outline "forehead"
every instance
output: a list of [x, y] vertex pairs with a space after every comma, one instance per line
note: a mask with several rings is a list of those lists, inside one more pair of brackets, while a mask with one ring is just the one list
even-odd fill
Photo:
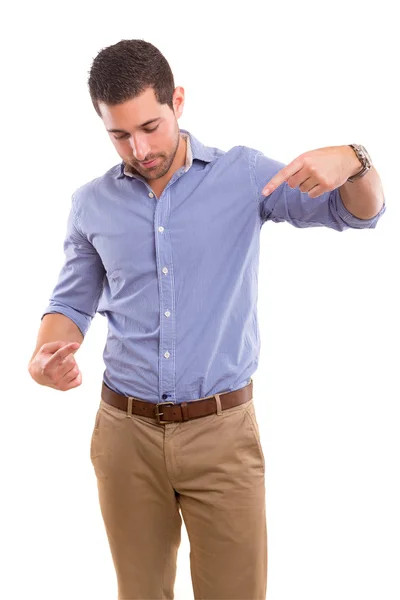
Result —
[[164, 107], [158, 103], [153, 89], [149, 88], [139, 96], [116, 105], [109, 105], [103, 102], [99, 102], [99, 107], [104, 123], [107, 128], [111, 128], [117, 124], [129, 123], [130, 127], [138, 127], [149, 120], [161, 116]]

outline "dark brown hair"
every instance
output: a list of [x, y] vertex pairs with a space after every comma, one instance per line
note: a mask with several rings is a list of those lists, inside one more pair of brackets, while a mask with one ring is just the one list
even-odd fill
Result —
[[160, 51], [151, 43], [138, 39], [122, 41], [101, 50], [93, 61], [89, 75], [88, 83], [91, 99], [97, 114], [101, 116], [98, 105], [100, 101], [110, 105], [118, 104], [138, 96], [151, 86], [154, 90], [157, 101], [161, 104], [167, 104], [173, 111], [173, 93], [175, 88], [173, 74], [167, 61]]

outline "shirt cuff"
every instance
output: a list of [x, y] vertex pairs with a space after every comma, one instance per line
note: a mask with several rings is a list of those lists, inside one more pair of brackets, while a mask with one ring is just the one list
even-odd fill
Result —
[[48, 314], [60, 313], [67, 317], [75, 323], [81, 332], [84, 338], [88, 330], [92, 319], [90, 316], [83, 314], [69, 306], [67, 306], [57, 302], [51, 302], [48, 306], [45, 311], [42, 315], [41, 321], [45, 315]]

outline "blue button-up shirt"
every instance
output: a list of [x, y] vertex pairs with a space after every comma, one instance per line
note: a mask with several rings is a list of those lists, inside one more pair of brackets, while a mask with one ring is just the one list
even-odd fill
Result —
[[352, 215], [343, 205], [338, 188], [314, 199], [284, 183], [267, 197], [262, 195], [263, 186], [285, 165], [267, 157], [261, 152], [245, 146], [237, 146], [227, 151], [205, 146], [186, 130], [180, 129], [187, 142], [186, 164], [174, 174], [158, 199], [144, 178], [129, 170], [123, 161], [99, 177], [77, 189], [73, 195], [64, 245], [65, 261], [45, 313], [62, 313], [74, 322], [85, 336], [96, 311], [108, 319], [108, 334], [103, 355], [106, 368], [103, 375], [104, 382], [114, 391], [156, 403], [167, 399], [174, 402], [188, 401], [241, 388], [249, 382], [258, 365], [260, 346], [257, 307], [260, 231], [265, 221], [288, 222], [297, 227], [325, 226], [340, 231], [350, 228], [374, 228], [385, 207], [373, 219], [363, 220]]

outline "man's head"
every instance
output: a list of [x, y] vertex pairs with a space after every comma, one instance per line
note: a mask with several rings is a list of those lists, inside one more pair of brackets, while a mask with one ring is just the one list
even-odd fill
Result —
[[[185, 158], [186, 146], [181, 137], [177, 121], [183, 112], [184, 100], [184, 91], [182, 87], [175, 88], [173, 74], [167, 61], [157, 48], [151, 44], [142, 40], [122, 40], [116, 44], [101, 50], [92, 63], [88, 82], [91, 99], [97, 113], [102, 119], [117, 152], [124, 162], [148, 180], [158, 179], [175, 170]], [[156, 165], [152, 168], [147, 168], [142, 163], [156, 158]]]

